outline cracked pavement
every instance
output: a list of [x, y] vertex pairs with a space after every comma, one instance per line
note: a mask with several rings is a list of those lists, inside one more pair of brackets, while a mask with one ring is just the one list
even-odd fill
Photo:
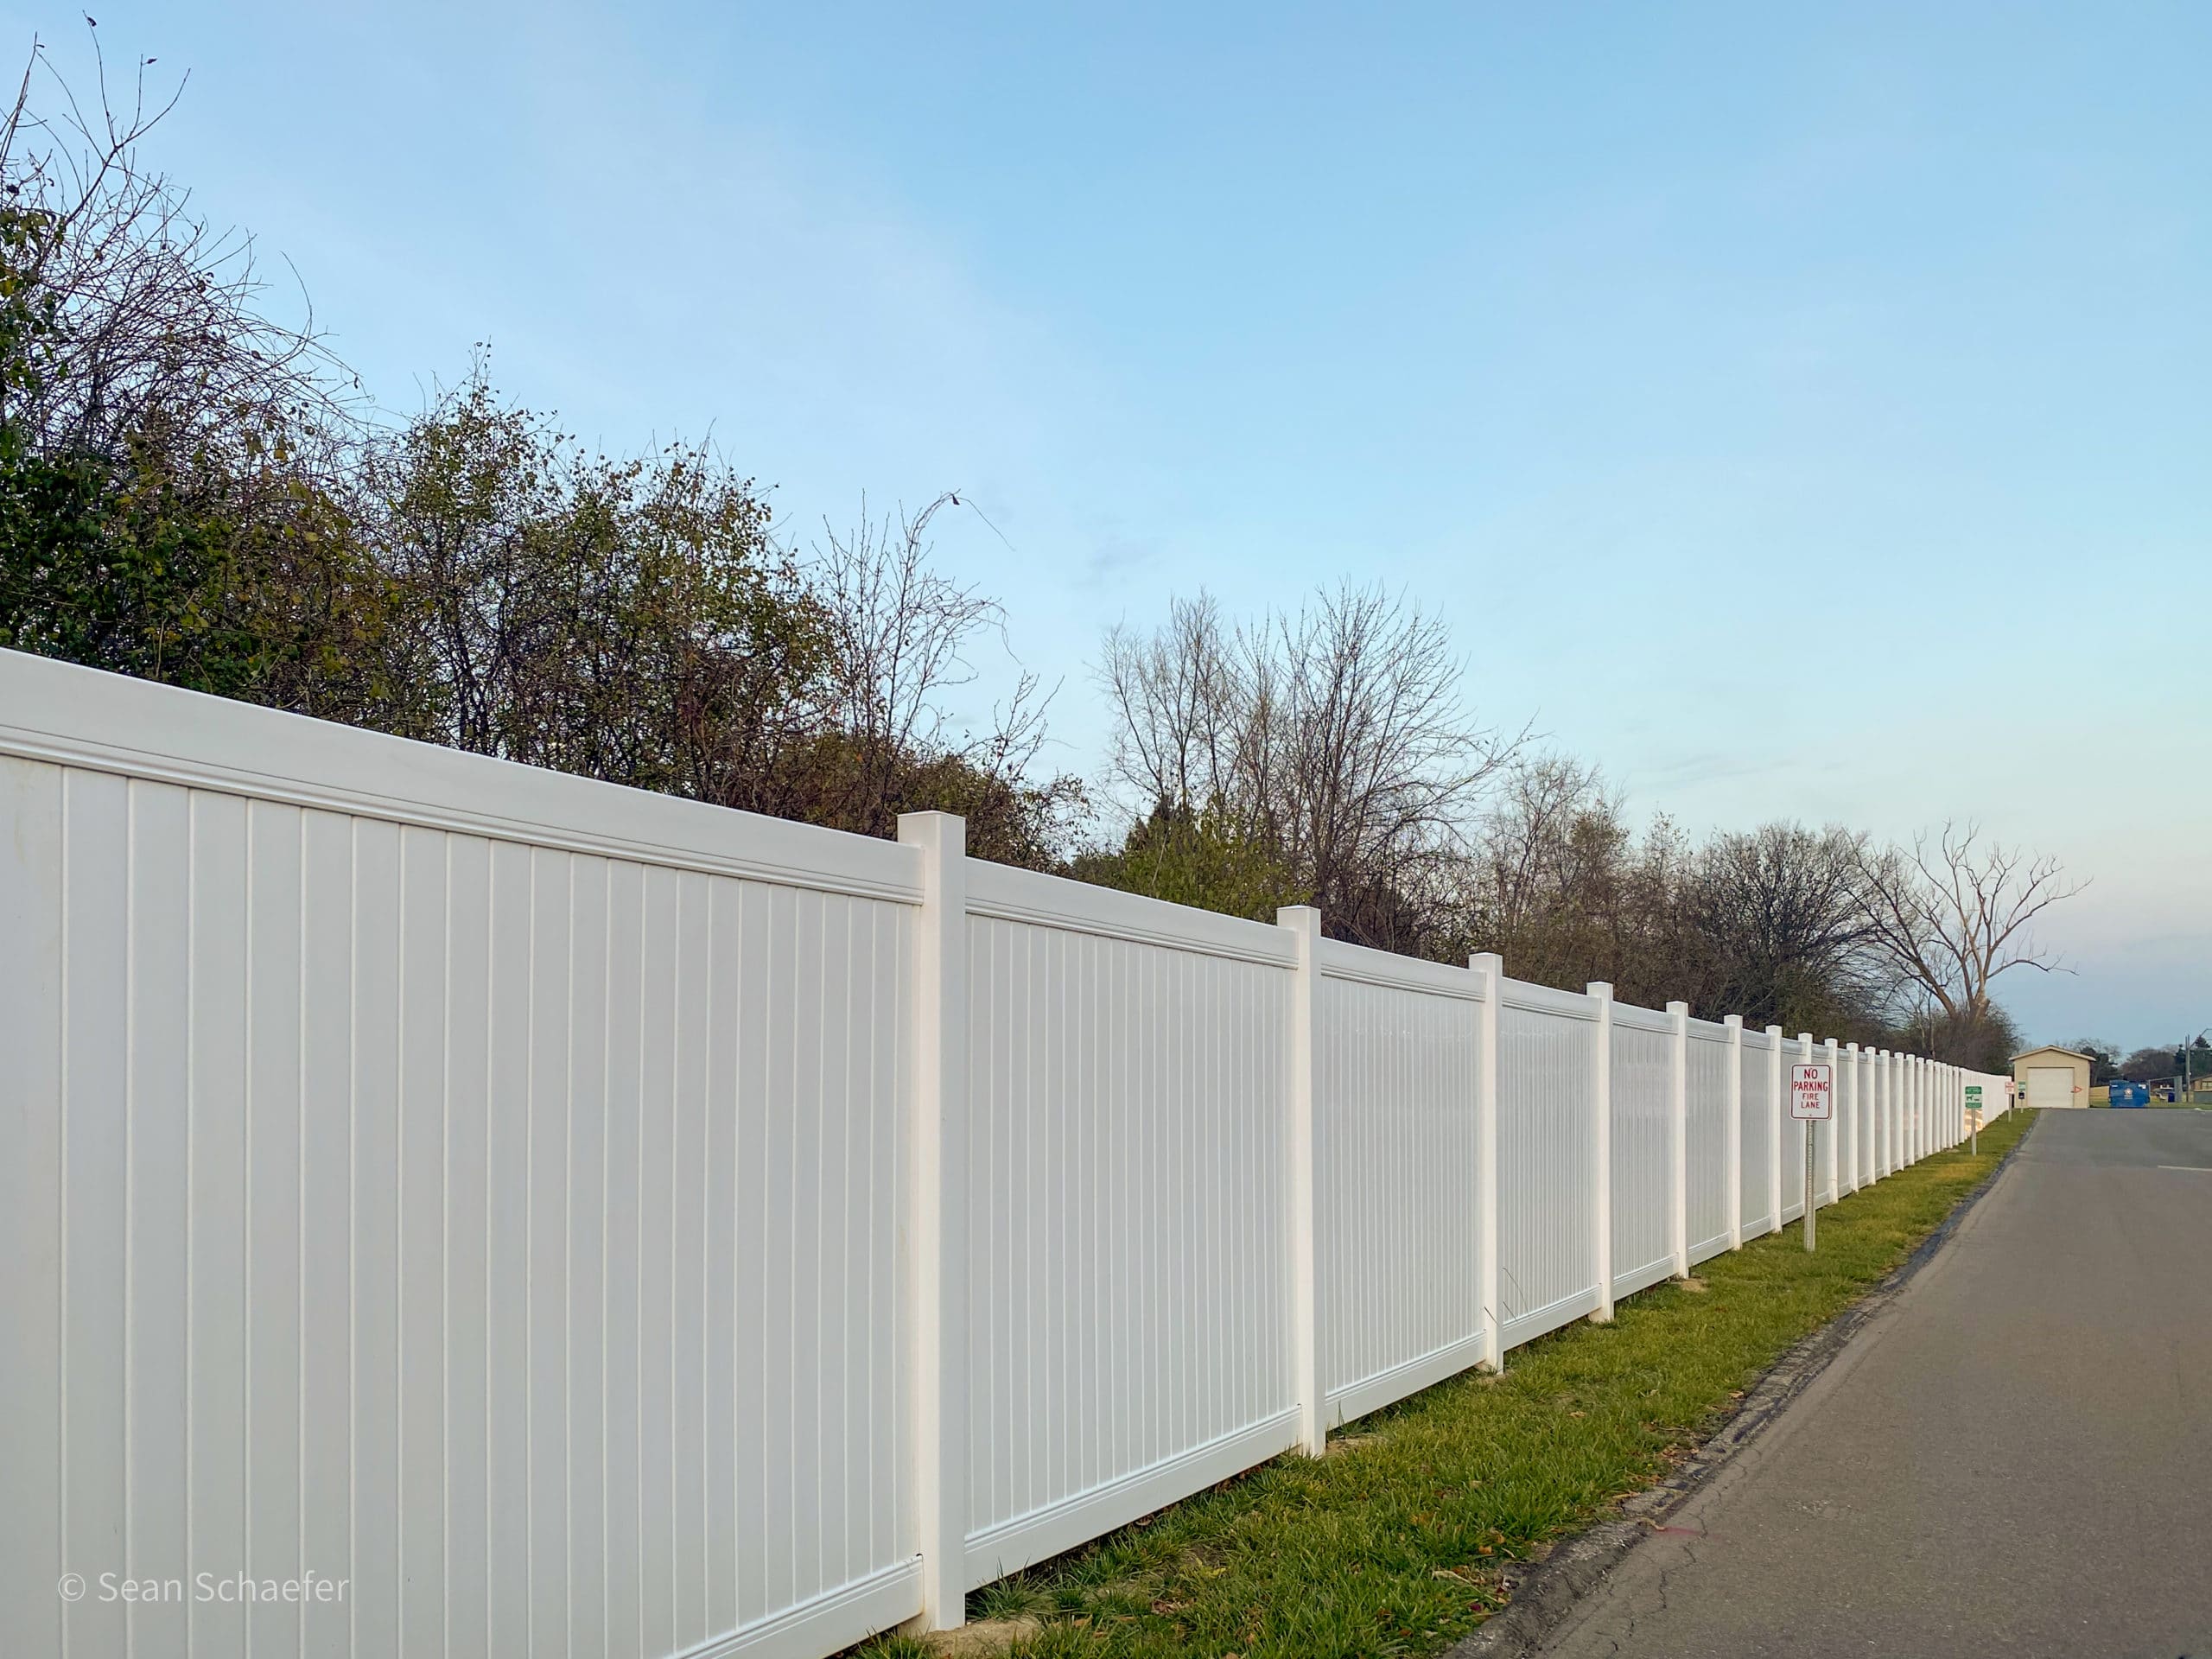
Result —
[[2212, 1113], [2178, 1111], [2050, 1112], [1952, 1238], [1769, 1426], [1671, 1512], [1573, 1609], [1538, 1651], [1564, 1659], [1603, 1656], [2212, 1656]]

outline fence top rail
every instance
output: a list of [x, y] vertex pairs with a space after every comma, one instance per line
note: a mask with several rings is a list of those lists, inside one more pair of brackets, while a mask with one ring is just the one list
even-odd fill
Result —
[[1324, 977], [1368, 983], [1385, 988], [1479, 1001], [1483, 999], [1481, 976], [1466, 968], [1386, 952], [1344, 941], [1325, 939], [1320, 941], [1316, 964]]
[[1672, 1031], [1672, 1020], [1669, 1014], [1618, 1001], [1613, 1006], [1613, 1018], [1615, 1026], [1663, 1034]]
[[1721, 1023], [1694, 1018], [1688, 1022], [1688, 1034], [1691, 1039], [1705, 1041], [1725, 1046], [1730, 1042], [1730, 1028]]
[[1294, 934], [1284, 928], [1033, 871], [971, 859], [967, 863], [968, 910], [973, 915], [1285, 968], [1295, 966], [1297, 946]]
[[1501, 998], [1501, 1007], [1560, 1015], [1593, 1021], [1599, 1015], [1595, 1001], [1586, 994], [1565, 991], [1529, 982], [1506, 979]]
[[0, 649], [0, 753], [262, 800], [574, 852], [900, 902], [920, 902], [921, 863], [915, 849], [888, 842], [590, 779]]

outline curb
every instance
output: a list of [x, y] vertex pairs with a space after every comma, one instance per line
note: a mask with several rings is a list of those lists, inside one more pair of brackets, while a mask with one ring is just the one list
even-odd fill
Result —
[[1951, 1236], [2033, 1135], [2031, 1127], [1908, 1257], [1849, 1308], [1789, 1349], [1757, 1380], [1726, 1421], [1662, 1482], [1623, 1502], [1614, 1518], [1565, 1541], [1545, 1560], [1503, 1570], [1500, 1581], [1512, 1597], [1505, 1607], [1443, 1654], [1442, 1659], [1520, 1659], [1535, 1654], [1579, 1601], [1685, 1500], [1755, 1437], [1827, 1366], [1855, 1335], [1899, 1293]]

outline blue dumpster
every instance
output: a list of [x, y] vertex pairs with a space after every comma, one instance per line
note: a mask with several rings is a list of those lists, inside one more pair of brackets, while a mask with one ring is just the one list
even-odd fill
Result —
[[2109, 1104], [2114, 1108], [2146, 1108], [2149, 1101], [2149, 1087], [2145, 1084], [2114, 1081], [2109, 1086]]

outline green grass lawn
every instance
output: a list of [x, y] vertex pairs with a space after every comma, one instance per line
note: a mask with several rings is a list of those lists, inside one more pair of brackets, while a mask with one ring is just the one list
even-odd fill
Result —
[[[1599, 1520], [1621, 1497], [1654, 1484], [1719, 1423], [1736, 1397], [1783, 1351], [1842, 1311], [1903, 1261], [2025, 1130], [2029, 1113], [2013, 1112], [1982, 1133], [1979, 1158], [1961, 1150], [1937, 1155], [1820, 1212], [1817, 1255], [1807, 1256], [1796, 1226], [1701, 1263], [1693, 1287], [1668, 1284], [1622, 1301], [1610, 1327], [1580, 1322], [1509, 1353], [1503, 1377], [1467, 1374], [1345, 1427], [1320, 1461], [1287, 1455], [1070, 1554], [970, 1595], [971, 1618], [1034, 1618], [1042, 1628], [1014, 1643], [1015, 1656], [1210, 1656], [1252, 1659], [1435, 1654], [1499, 1605], [1497, 1568]], [[893, 1636], [863, 1647], [865, 1659], [920, 1659], [927, 1644]]]
[[[2212, 1109], [2212, 1091], [2209, 1091], [2200, 1084], [2193, 1094], [2174, 1101], [2163, 1100], [2154, 1096], [2149, 1100], [2145, 1109]], [[2088, 1092], [2088, 1105], [2093, 1108], [2107, 1108], [2110, 1107], [2108, 1085], [2095, 1085]]]

